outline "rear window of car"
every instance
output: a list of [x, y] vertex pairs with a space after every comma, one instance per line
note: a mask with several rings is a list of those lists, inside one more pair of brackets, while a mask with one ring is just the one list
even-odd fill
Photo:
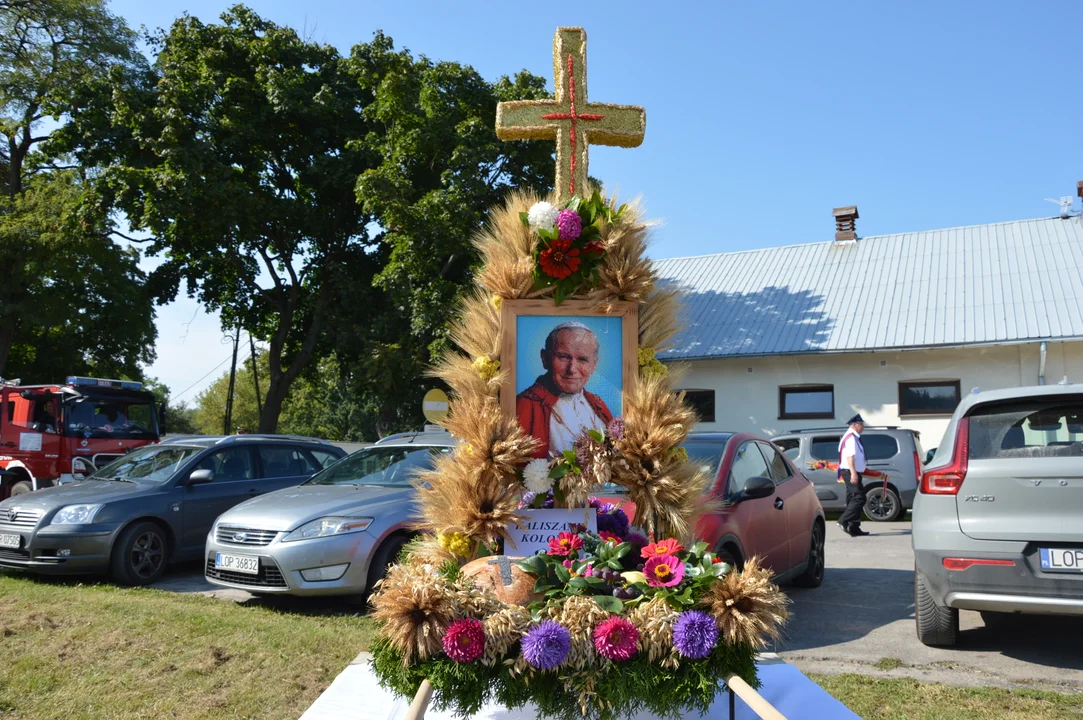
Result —
[[781, 438], [773, 440], [774, 444], [779, 448], [786, 457], [795, 462], [798, 458], [800, 453], [800, 442], [799, 438]]
[[889, 435], [870, 433], [864, 433], [861, 438], [866, 454], [867, 460], [885, 460], [895, 457], [899, 452], [899, 445], [896, 438]]
[[[899, 452], [899, 445], [897, 440], [889, 435], [866, 432], [860, 437], [868, 461], [886, 460], [895, 457]], [[834, 436], [817, 436], [812, 439], [810, 454], [815, 460], [839, 461], [839, 450], [838, 446], [842, 436], [836, 435]]]
[[813, 437], [810, 447], [810, 454], [814, 459], [821, 460], [837, 461], [839, 457], [839, 451], [838, 446], [841, 439], [841, 435], [833, 436], [817, 436]]
[[979, 406], [969, 416], [969, 456], [973, 459], [1049, 457], [1072, 457], [1083, 456], [1083, 397], [1061, 398], [1043, 400], [1035, 399], [1008, 403]]

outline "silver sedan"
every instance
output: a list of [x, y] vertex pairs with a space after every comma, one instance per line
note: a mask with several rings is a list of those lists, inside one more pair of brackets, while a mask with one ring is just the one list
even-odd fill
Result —
[[257, 497], [233, 508], [218, 518], [206, 540], [205, 574], [209, 583], [258, 593], [304, 595], [348, 595], [365, 593], [380, 578], [411, 536], [409, 527], [418, 518], [411, 481], [417, 471], [431, 466], [434, 455], [450, 451], [456, 441], [446, 433], [396, 435], [357, 452], [323, 470], [302, 485]]

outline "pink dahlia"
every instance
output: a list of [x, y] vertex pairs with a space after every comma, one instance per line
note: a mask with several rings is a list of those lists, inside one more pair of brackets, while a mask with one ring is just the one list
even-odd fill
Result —
[[594, 632], [594, 641], [595, 647], [599, 654], [608, 659], [615, 661], [626, 661], [636, 653], [639, 633], [636, 627], [627, 619], [620, 617], [611, 617], [597, 626]]
[[647, 560], [643, 571], [647, 578], [648, 585], [655, 587], [671, 587], [680, 583], [683, 578], [685, 571], [684, 563], [674, 555], [656, 555]]
[[483, 626], [479, 620], [471, 618], [465, 618], [454, 621], [448, 628], [442, 640], [442, 645], [445, 652], [451, 659], [462, 663], [473, 662], [483, 655], [485, 647], [485, 638]]
[[582, 229], [582, 222], [581, 218], [577, 212], [569, 209], [565, 209], [560, 211], [557, 218], [557, 226], [559, 233], [559, 239], [573, 241], [580, 236]]
[[568, 556], [573, 552], [579, 550], [583, 545], [582, 539], [572, 533], [564, 531], [560, 532], [558, 536], [550, 540], [548, 553], [549, 555]]

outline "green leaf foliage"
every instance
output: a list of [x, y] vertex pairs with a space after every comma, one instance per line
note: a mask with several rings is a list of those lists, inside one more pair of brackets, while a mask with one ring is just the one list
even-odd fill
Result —
[[[718, 645], [711, 655], [701, 660], [682, 660], [676, 669], [662, 668], [640, 654], [625, 662], [613, 663], [581, 673], [529, 670], [523, 675], [512, 675], [505, 664], [499, 663], [490, 668], [480, 663], [457, 663], [442, 655], [404, 668], [400, 654], [381, 637], [372, 644], [372, 666], [382, 686], [411, 700], [424, 677], [434, 686], [434, 706], [440, 710], [449, 709], [461, 718], [473, 717], [489, 701], [514, 709], [533, 703], [540, 717], [561, 718], [583, 717], [587, 720], [617, 720], [645, 712], [667, 720], [676, 720], [696, 713], [706, 714], [717, 696], [726, 689], [721, 677], [735, 673], [755, 688], [760, 686], [755, 669], [755, 653], [750, 647]], [[579, 710], [579, 690], [592, 687], [591, 699], [583, 716]], [[513, 656], [519, 653], [517, 646], [512, 649]]]

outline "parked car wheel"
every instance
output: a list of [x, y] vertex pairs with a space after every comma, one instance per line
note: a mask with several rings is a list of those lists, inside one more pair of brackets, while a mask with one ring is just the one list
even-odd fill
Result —
[[890, 487], [886, 489], [881, 485], [870, 489], [866, 493], [866, 503], [864, 507], [864, 516], [871, 521], [888, 522], [897, 520], [904, 512], [902, 503], [896, 492]]
[[369, 568], [367, 587], [366, 591], [372, 591], [376, 583], [385, 577], [388, 567], [397, 560], [399, 554], [404, 546], [410, 541], [410, 537], [402, 535], [395, 535], [386, 539], [382, 545], [377, 549]]
[[915, 585], [915, 620], [918, 640], [927, 646], [952, 646], [956, 644], [959, 626], [958, 609], [937, 605], [922, 574], [915, 569], [914, 581]]
[[151, 584], [161, 578], [166, 569], [168, 557], [168, 541], [163, 529], [155, 523], [148, 521], [133, 523], [123, 531], [114, 545], [111, 561], [111, 576], [119, 585], [138, 586]]
[[793, 579], [793, 584], [799, 587], [815, 588], [822, 584], [825, 570], [825, 529], [823, 524], [818, 521], [814, 525], [811, 535], [810, 546], [806, 567], [803, 573]]
[[11, 487], [10, 496], [15, 497], [13, 496], [29, 493], [33, 491], [33, 487], [30, 481], [24, 480], [16, 483]]

